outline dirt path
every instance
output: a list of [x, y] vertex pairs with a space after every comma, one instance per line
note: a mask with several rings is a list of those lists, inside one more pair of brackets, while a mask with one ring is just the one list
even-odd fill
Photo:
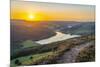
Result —
[[81, 49], [82, 49], [89, 46], [95, 44], [92, 42], [94, 41], [83, 44], [80, 45], [72, 48], [68, 51], [63, 54], [57, 61], [57, 63], [74, 63], [77, 56]]

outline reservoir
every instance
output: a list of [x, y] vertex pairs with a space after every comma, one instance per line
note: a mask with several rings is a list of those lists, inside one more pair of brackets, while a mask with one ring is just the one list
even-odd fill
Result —
[[80, 35], [77, 35], [65, 34], [61, 32], [59, 32], [57, 31], [55, 36], [53, 36], [49, 38], [44, 39], [37, 41], [36, 42], [36, 43], [43, 44], [47, 44], [55, 42], [64, 40], [76, 37], [80, 37]]

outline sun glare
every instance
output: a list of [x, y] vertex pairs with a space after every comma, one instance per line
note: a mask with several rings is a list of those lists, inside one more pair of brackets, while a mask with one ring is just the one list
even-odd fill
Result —
[[35, 15], [31, 15], [31, 14], [28, 16], [28, 20], [32, 20], [30, 21], [35, 20]]
[[23, 19], [29, 21], [42, 21], [44, 18], [42, 14], [36, 13], [38, 14], [27, 14], [23, 15]]

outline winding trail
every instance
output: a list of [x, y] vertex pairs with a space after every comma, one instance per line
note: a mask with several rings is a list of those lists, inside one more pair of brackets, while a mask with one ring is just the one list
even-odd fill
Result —
[[92, 42], [87, 42], [87, 43], [76, 46], [72, 48], [68, 51], [64, 53], [61, 57], [58, 58], [60, 59], [57, 59], [57, 63], [74, 63], [76, 58], [78, 55], [81, 49], [85, 49], [83, 48], [87, 47], [91, 45], [94, 45], [94, 41], [90, 41]]

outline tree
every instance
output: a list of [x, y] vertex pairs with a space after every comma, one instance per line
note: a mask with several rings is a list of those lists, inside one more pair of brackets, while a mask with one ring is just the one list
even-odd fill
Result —
[[32, 55], [30, 58], [31, 59], [33, 59]]
[[15, 61], [15, 64], [18, 64], [19, 62], [19, 60], [17, 58]]
[[20, 65], [21, 65], [21, 63], [17, 58], [15, 61], [15, 64]]

